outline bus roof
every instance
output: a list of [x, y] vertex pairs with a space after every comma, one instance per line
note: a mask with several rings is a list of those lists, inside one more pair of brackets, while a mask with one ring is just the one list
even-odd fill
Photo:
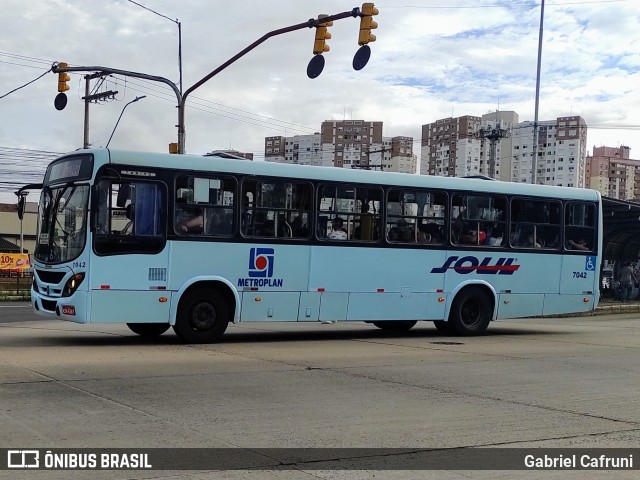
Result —
[[569, 199], [600, 201], [600, 193], [592, 189], [538, 185], [474, 178], [444, 177], [438, 176], [364, 170], [288, 164], [262, 161], [243, 161], [211, 155], [204, 156], [117, 150], [109, 150], [101, 148], [76, 151], [71, 154], [92, 153], [96, 160], [96, 168], [105, 163], [115, 163], [136, 166], [245, 174], [260, 176], [271, 176], [301, 179], [309, 179], [336, 182], [351, 182], [378, 185], [382, 185], [474, 191]]

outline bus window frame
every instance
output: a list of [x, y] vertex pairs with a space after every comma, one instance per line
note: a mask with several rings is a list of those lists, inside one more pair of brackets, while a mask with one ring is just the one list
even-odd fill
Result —
[[[223, 172], [177, 171], [173, 175], [173, 189], [170, 193], [170, 216], [168, 220], [168, 230], [180, 238], [199, 239], [213, 239], [228, 240], [236, 236], [238, 225], [239, 176], [232, 173]], [[193, 180], [192, 192], [195, 196], [195, 179], [218, 180], [223, 181], [223, 191], [233, 191], [233, 202], [231, 206], [217, 205], [207, 202], [196, 202], [195, 198], [185, 204], [188, 208], [181, 207], [177, 197], [178, 189], [178, 182], [180, 178], [185, 178], [189, 184]], [[177, 220], [178, 208], [183, 208], [184, 211], [191, 209], [200, 211], [203, 218], [203, 226], [201, 232], [179, 230]], [[208, 216], [219, 210], [231, 210], [231, 214], [225, 213], [225, 218], [232, 220], [227, 233], [207, 233], [208, 226]], [[231, 182], [232, 190], [225, 190], [226, 182]]]
[[[119, 171], [109, 168], [110, 172], [115, 172], [119, 175], [98, 173], [90, 191], [91, 219], [90, 223], [92, 235], [91, 246], [94, 254], [101, 257], [133, 254], [156, 255], [165, 249], [168, 238], [167, 232], [168, 220], [168, 201], [169, 189], [167, 183], [160, 179], [139, 178], [126, 176], [122, 176]], [[159, 225], [164, 226], [160, 230], [160, 235], [154, 235], [116, 234], [111, 231], [104, 233], [98, 233], [98, 213], [100, 208], [106, 208], [111, 222], [113, 210], [122, 208], [114, 204], [112, 196], [114, 183], [122, 184], [127, 183], [142, 183], [156, 185], [161, 195], [161, 208], [158, 214]], [[109, 194], [107, 207], [100, 207], [97, 191], [102, 181], [109, 181]], [[155, 248], [131, 248], [137, 245], [148, 245], [150, 237], [160, 239]], [[112, 245], [113, 251], [106, 251], [99, 248], [99, 241], [102, 237], [106, 239], [103, 243]]]
[[[508, 243], [511, 248], [515, 250], [526, 250], [528, 249], [543, 250], [547, 252], [555, 252], [561, 250], [564, 242], [564, 216], [565, 206], [569, 200], [550, 197], [539, 197], [516, 195], [509, 197], [508, 239]], [[518, 201], [545, 202], [551, 204], [558, 204], [560, 208], [560, 222], [557, 224], [526, 221], [514, 222], [513, 217], [514, 212], [513, 203]], [[533, 230], [536, 231], [538, 226], [557, 226], [558, 232], [558, 245], [550, 247], [540, 244], [540, 247], [536, 247], [535, 244], [538, 240], [534, 233], [534, 245], [529, 246], [523, 245], [516, 245], [512, 240], [512, 235], [514, 233], [514, 225], [523, 225], [534, 226]]]
[[[238, 176], [238, 191], [237, 214], [239, 219], [238, 226], [240, 237], [247, 241], [261, 241], [290, 242], [301, 243], [310, 241], [311, 237], [310, 233], [314, 227], [314, 202], [317, 185], [313, 180], [293, 177], [267, 176]], [[287, 184], [295, 185], [297, 194], [299, 187], [305, 187], [308, 204], [307, 209], [295, 208], [293, 204], [288, 207], [285, 200], [285, 206], [257, 206], [258, 190], [263, 183], [274, 184], [278, 183], [285, 184], [285, 192]], [[255, 229], [258, 213], [263, 214], [269, 222], [273, 221], [273, 234], [263, 235], [250, 234], [249, 229], [252, 225]], [[303, 224], [299, 230], [299, 234], [295, 235], [293, 225], [296, 216], [302, 216], [307, 215], [306, 231]], [[246, 193], [253, 193], [254, 197], [249, 204], [245, 205]], [[245, 189], [245, 185], [254, 181], [255, 190]], [[284, 224], [279, 226], [275, 219], [280, 220], [280, 215], [284, 215]], [[269, 215], [273, 215], [273, 219], [269, 221]], [[245, 230], [244, 222], [248, 222]]]
[[[380, 244], [384, 237], [381, 226], [384, 226], [386, 209], [386, 190], [391, 186], [387, 185], [383, 187], [366, 183], [344, 182], [332, 182], [320, 181], [315, 184], [315, 201], [312, 214], [315, 218], [314, 239], [323, 244], [327, 243], [352, 245], [357, 244], [371, 246]], [[377, 222], [372, 222], [372, 234], [375, 238], [370, 239], [354, 238], [349, 236], [349, 225], [354, 224], [353, 232], [355, 232], [356, 217], [362, 236], [362, 218], [370, 212], [357, 212], [358, 189], [372, 191], [377, 191], [379, 195], [378, 200], [368, 200], [367, 205], [372, 201], [379, 201], [378, 210], [374, 215]], [[354, 205], [351, 211], [341, 211], [336, 209], [326, 210], [321, 210], [321, 202], [323, 198], [323, 192], [323, 188], [336, 188], [336, 195], [332, 198], [337, 199], [338, 188], [354, 188]], [[327, 225], [337, 218], [341, 218], [347, 235], [347, 239], [331, 239], [325, 230], [325, 236], [320, 235], [321, 224]], [[319, 220], [326, 217], [326, 223]]]
[[[572, 199], [563, 201], [562, 226], [562, 237], [563, 249], [565, 253], [579, 254], [584, 255], [592, 255], [595, 251], [594, 246], [597, 245], [597, 236], [599, 228], [598, 205], [594, 202], [583, 200]], [[567, 225], [567, 217], [569, 207], [576, 204], [580, 204], [588, 206], [593, 209], [592, 216], [593, 223], [591, 226]], [[571, 248], [569, 235], [567, 233], [567, 228], [572, 228], [577, 229], [582, 228], [591, 230], [591, 237], [587, 238], [583, 237], [587, 243], [588, 249]]]

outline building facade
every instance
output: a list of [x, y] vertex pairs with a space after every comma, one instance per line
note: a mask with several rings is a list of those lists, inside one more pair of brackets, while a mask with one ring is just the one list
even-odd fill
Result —
[[[587, 124], [581, 116], [558, 117], [554, 120], [538, 122], [537, 148], [533, 149], [534, 125], [531, 121], [520, 122], [516, 112], [505, 111], [486, 114], [481, 117], [467, 116], [441, 119], [422, 126], [421, 174], [459, 177], [479, 175], [506, 181], [576, 187], [585, 187]], [[534, 166], [534, 150], [536, 161]]]
[[473, 116], [443, 118], [422, 126], [420, 175], [453, 176], [461, 177], [480, 174], [481, 148], [481, 142], [478, 135], [481, 127], [481, 118]]
[[614, 147], [603, 146], [599, 147], [594, 146], [592, 155], [586, 157], [586, 187], [600, 191], [603, 195], [623, 200], [640, 200], [640, 160], [630, 159], [630, 148], [626, 146]]
[[333, 166], [344, 168], [366, 168], [372, 164], [371, 157], [377, 155], [371, 152], [381, 149], [383, 143], [382, 132], [383, 122], [358, 120], [343, 120], [341, 121], [323, 121], [321, 127], [321, 136], [322, 148], [328, 158], [333, 157]]
[[[522, 122], [514, 126], [512, 140], [511, 180], [515, 182], [531, 183], [560, 186], [576, 187], [585, 188], [586, 157], [586, 146], [587, 124], [581, 116], [567, 116], [548, 121], [538, 121], [538, 129], [537, 146], [534, 148], [534, 123], [529, 121]], [[534, 166], [534, 151], [536, 160]]]
[[298, 135], [291, 137], [277, 136], [265, 138], [265, 161], [284, 163], [305, 165], [332, 166], [327, 164], [328, 160], [323, 158], [322, 146], [320, 133], [315, 133], [311, 135]]
[[326, 121], [322, 123], [321, 132], [310, 135], [297, 135], [292, 137], [274, 136], [265, 138], [265, 160], [273, 162], [330, 167], [371, 169], [407, 173], [416, 173], [417, 158], [413, 151], [413, 137], [382, 137], [382, 122], [370, 122], [362, 120], [346, 120], [344, 121]]

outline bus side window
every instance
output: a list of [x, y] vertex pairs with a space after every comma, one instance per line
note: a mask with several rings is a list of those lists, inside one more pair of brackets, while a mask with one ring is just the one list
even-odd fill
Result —
[[568, 202], [565, 206], [565, 248], [569, 250], [582, 251], [592, 251], [595, 243], [595, 237], [596, 231], [595, 227], [596, 219], [596, 210], [595, 205], [582, 202]]

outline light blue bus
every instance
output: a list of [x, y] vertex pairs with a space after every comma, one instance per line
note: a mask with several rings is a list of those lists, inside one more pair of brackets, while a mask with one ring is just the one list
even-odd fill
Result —
[[180, 339], [193, 344], [219, 341], [230, 322], [269, 321], [308, 322], [366, 322], [386, 330], [408, 330], [419, 321], [431, 321], [444, 334], [470, 336], [484, 333], [491, 320], [592, 311], [598, 303], [602, 236], [601, 196], [594, 190], [509, 183], [477, 178], [451, 178], [258, 162], [229, 158], [89, 149], [62, 156], [49, 165], [42, 186], [31, 298], [39, 315], [80, 323], [125, 322], [134, 333], [156, 337], [172, 327]]

